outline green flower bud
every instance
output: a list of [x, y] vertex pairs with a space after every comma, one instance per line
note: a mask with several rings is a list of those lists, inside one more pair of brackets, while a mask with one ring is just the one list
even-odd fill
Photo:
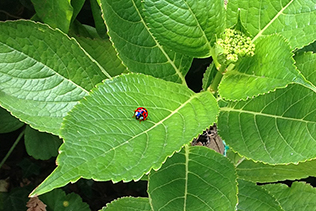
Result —
[[218, 39], [216, 43], [220, 50], [219, 53], [225, 55], [227, 62], [235, 62], [238, 60], [238, 56], [253, 56], [254, 54], [255, 49], [255, 45], [252, 43], [251, 38], [246, 36], [240, 32], [235, 30], [230, 29], [226, 29], [222, 37], [223, 38]]

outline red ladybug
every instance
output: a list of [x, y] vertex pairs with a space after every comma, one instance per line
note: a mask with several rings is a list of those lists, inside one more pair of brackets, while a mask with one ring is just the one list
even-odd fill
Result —
[[142, 107], [138, 107], [134, 112], [134, 116], [132, 117], [134, 117], [138, 120], [140, 121], [138, 122], [144, 121], [146, 120], [148, 116], [148, 112], [146, 108]]

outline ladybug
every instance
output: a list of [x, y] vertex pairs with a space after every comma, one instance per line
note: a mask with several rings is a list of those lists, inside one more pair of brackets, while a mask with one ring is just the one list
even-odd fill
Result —
[[134, 112], [134, 116], [132, 117], [134, 117], [138, 120], [140, 121], [138, 122], [144, 121], [146, 120], [148, 116], [148, 112], [146, 108], [142, 107], [138, 107]]

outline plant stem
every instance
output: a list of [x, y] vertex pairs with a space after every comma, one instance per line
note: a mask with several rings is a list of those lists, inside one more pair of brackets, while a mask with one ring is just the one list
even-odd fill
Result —
[[7, 153], [5, 157], [3, 159], [0, 164], [0, 169], [2, 166], [10, 155], [16, 146], [17, 145], [24, 134], [25, 132], [25, 130], [23, 130], [17, 138], [10, 149]]
[[222, 65], [216, 74], [214, 79], [210, 87], [210, 88], [213, 93], [216, 93], [218, 89], [218, 86], [223, 76], [223, 72], [225, 71], [226, 66]]

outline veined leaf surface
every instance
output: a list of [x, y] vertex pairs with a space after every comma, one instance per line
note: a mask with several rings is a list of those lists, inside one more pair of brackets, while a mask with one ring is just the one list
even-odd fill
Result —
[[237, 185], [235, 169], [232, 163], [224, 156], [204, 146], [185, 146], [180, 152], [175, 154], [163, 164], [162, 168], [158, 171], [149, 173], [149, 179], [148, 192], [153, 210], [178, 210], [194, 210], [198, 211], [211, 210], [235, 210], [237, 202]]
[[[112, 80], [107, 80], [92, 91], [91, 95], [82, 100], [68, 115], [65, 119], [61, 135], [64, 139], [64, 143], [60, 148], [60, 153], [57, 159], [58, 166], [54, 171], [32, 194], [41, 194], [71, 182], [77, 181], [80, 177], [98, 180], [127, 181], [140, 179], [144, 173], [149, 172], [151, 168], [158, 169], [168, 156], [172, 154], [190, 141], [215, 121], [219, 109], [216, 101], [211, 93], [205, 92], [196, 94], [183, 85], [158, 79], [140, 74], [130, 74], [117, 77]], [[148, 110], [148, 119], [140, 123], [132, 117], [136, 108], [142, 106]]]
[[[251, 159], [272, 164], [296, 163], [312, 159], [316, 157], [316, 112], [315, 108], [316, 102], [316, 93], [307, 88], [297, 84], [292, 84], [286, 88], [242, 102], [232, 102], [228, 103], [221, 108], [218, 124], [219, 132], [228, 145], [240, 154]], [[311, 84], [316, 84], [316, 75], [314, 70], [315, 54], [304, 54], [296, 57], [296, 63], [301, 72]]]
[[240, 8], [240, 14], [241, 22], [252, 36], [254, 40], [264, 35], [268, 35], [276, 33], [280, 34], [288, 40], [292, 49], [300, 48], [314, 41], [316, 36], [316, 14], [315, 1], [309, 0], [288, 0], [280, 1], [278, 0], [262, 1], [234, 0], [229, 0], [227, 8], [227, 27], [233, 26], [237, 21], [237, 13]]
[[294, 61], [290, 47], [283, 37], [276, 35], [271, 35], [255, 42], [256, 46], [255, 55], [252, 57], [248, 57], [242, 58], [236, 65], [234, 69], [226, 72], [219, 86], [219, 94], [224, 98], [228, 100], [237, 100], [244, 99], [273, 91], [278, 88], [284, 88], [290, 83], [298, 83], [311, 88], [316, 92], [316, 88], [310, 85], [303, 76], [296, 68], [294, 65]]
[[106, 72], [102, 73], [102, 68], [84, 52], [75, 40], [70, 38], [58, 30], [54, 30], [46, 25], [29, 21], [0, 22], [0, 105], [10, 111], [13, 115], [37, 129], [58, 135], [61, 123], [66, 113], [96, 85], [108, 76], [110, 77]]
[[316, 177], [315, 167], [316, 169], [316, 160], [308, 161], [296, 164], [278, 165], [272, 165], [266, 164], [259, 162], [254, 162], [250, 160], [245, 160], [237, 166], [237, 173], [239, 178], [250, 181], [255, 182], [265, 183], [270, 182], [274, 182], [288, 180], [302, 179], [311, 176]]
[[231, 147], [243, 156], [256, 160], [266, 162], [272, 164], [277, 164], [293, 162], [305, 161], [316, 157], [316, 117], [315, 108], [316, 98], [316, 94], [304, 87], [297, 85], [289, 85], [287, 89], [278, 90], [274, 93], [267, 94], [244, 102], [230, 103], [225, 107], [221, 108], [221, 112], [219, 118], [219, 127], [221, 136], [227, 143]]
[[309, 184], [307, 184], [303, 182], [293, 182], [290, 188], [284, 184], [270, 184], [262, 186], [270, 193], [270, 194], [274, 196], [281, 206], [282, 206], [283, 210], [314, 210], [316, 205], [316, 188], [314, 188]]
[[259, 186], [254, 183], [246, 181], [239, 179], [238, 181], [238, 185], [239, 189], [238, 194], [239, 204], [238, 202], [237, 210], [260, 210], [279, 211], [284, 211], [275, 199], [272, 194], [271, 194], [261, 186]]
[[99, 211], [118, 211], [122, 210], [127, 211], [152, 211], [151, 207], [150, 206], [149, 200], [148, 198], [144, 198], [138, 197], [137, 198], [133, 197], [124, 197], [113, 201], [110, 203], [106, 205], [108, 206], [101, 208], [103, 209]]
[[219, 37], [220, 33], [224, 31], [225, 21], [225, 17], [224, 2], [221, 0], [206, 0], [202, 1], [190, 0], [184, 0], [172, 1], [164, 0], [160, 1], [154, 0], [145, 0], [144, 3], [145, 14], [150, 30], [157, 39], [165, 46], [169, 46], [176, 51], [185, 53], [194, 57], [207, 57], [211, 56], [212, 48], [217, 37]]
[[192, 58], [172, 51], [170, 47], [162, 46], [149, 31], [149, 27], [145, 24], [141, 0], [118, 0], [114, 1], [110, 0], [101, 0], [101, 7], [111, 40], [114, 44], [119, 56], [127, 67], [129, 71], [133, 72], [142, 73], [167, 80], [179, 83], [186, 84], [185, 80], [185, 76], [191, 66]]
[[[36, 15], [45, 23], [49, 25], [53, 28], [58, 28], [63, 31], [63, 32], [68, 33], [69, 28], [70, 24], [73, 14], [73, 8], [71, 4], [71, 0], [44, 0], [46, 1], [38, 0], [31, 0], [34, 6], [35, 12], [36, 10]], [[77, 15], [76, 13], [75, 16]]]

